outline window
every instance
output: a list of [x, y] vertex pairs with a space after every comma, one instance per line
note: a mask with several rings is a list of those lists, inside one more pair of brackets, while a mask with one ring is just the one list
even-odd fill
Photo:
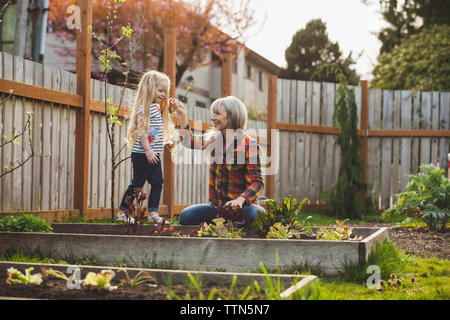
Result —
[[236, 74], [237, 72], [237, 60], [235, 59], [233, 59], [232, 66], [232, 70], [233, 74]]
[[263, 75], [262, 71], [259, 71], [258, 78], [258, 82], [259, 90], [262, 91], [263, 91]]
[[196, 107], [206, 108], [206, 103], [200, 101], [196, 101]]
[[252, 66], [248, 64], [247, 65], [247, 77], [248, 79], [252, 79]]
[[16, 25], [16, 8], [17, 6], [14, 0], [6, 11], [0, 24], [0, 51], [1, 51], [13, 54], [14, 52], [15, 33]]

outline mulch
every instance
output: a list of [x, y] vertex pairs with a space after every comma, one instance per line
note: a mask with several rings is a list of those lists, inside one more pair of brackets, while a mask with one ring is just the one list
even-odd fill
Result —
[[426, 227], [411, 228], [403, 227], [396, 227], [395, 224], [383, 223], [363, 223], [353, 226], [364, 227], [389, 227], [389, 240], [394, 243], [407, 254], [414, 255], [424, 258], [430, 258], [434, 257], [442, 259], [450, 259], [450, 229], [447, 228], [443, 233], [429, 231]]

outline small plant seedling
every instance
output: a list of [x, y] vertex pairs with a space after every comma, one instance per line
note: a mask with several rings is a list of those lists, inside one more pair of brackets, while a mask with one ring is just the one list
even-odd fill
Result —
[[155, 280], [155, 279], [149, 272], [141, 271], [133, 278], [130, 277], [126, 269], [121, 269], [117, 271], [120, 272], [124, 272], [126, 277], [126, 278], [121, 280], [120, 282], [120, 286], [128, 285], [135, 286], [139, 286], [148, 283], [148, 284], [157, 282]]
[[83, 286], [89, 286], [100, 289], [110, 291], [116, 290], [119, 286], [113, 286], [111, 285], [111, 281], [115, 276], [115, 272], [111, 270], [103, 270], [99, 273], [89, 272], [83, 281]]
[[42, 276], [40, 273], [32, 275], [31, 272], [35, 269], [32, 267], [25, 269], [25, 274], [23, 274], [18, 270], [12, 267], [7, 269], [8, 277], [6, 281], [7, 285], [28, 284], [39, 285], [43, 282]]

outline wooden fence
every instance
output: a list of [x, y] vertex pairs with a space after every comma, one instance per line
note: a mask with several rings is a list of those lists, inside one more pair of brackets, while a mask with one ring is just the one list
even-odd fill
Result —
[[[0, 132], [2, 137], [17, 133], [24, 125], [27, 112], [33, 112], [33, 148], [37, 156], [19, 169], [0, 179], [0, 211], [25, 210], [74, 210], [74, 190], [75, 171], [76, 113], [82, 106], [76, 91], [77, 76], [69, 72], [29, 61], [2, 52], [0, 56], [1, 93]], [[371, 192], [380, 202], [380, 206], [388, 207], [392, 198], [406, 183], [408, 173], [417, 173], [420, 163], [440, 163], [441, 167], [447, 168], [447, 155], [449, 151], [450, 93], [391, 91], [370, 89], [365, 92], [361, 87], [354, 87], [359, 113], [367, 115], [367, 128], [360, 128], [360, 137], [367, 137], [367, 178], [371, 186]], [[272, 94], [276, 94], [275, 103], [270, 104], [270, 110], [276, 114], [276, 121], [262, 122], [249, 121], [249, 129], [279, 129], [279, 140], [274, 142], [277, 149], [276, 166], [280, 169], [273, 177], [273, 196], [278, 199], [291, 194], [298, 198], [309, 197], [312, 203], [318, 203], [320, 194], [335, 183], [339, 166], [339, 152], [334, 147], [334, 129], [332, 125], [336, 85], [332, 83], [306, 82], [278, 79]], [[88, 208], [110, 208], [111, 166], [111, 151], [107, 139], [103, 99], [106, 93], [117, 105], [122, 98], [122, 105], [131, 106], [134, 98], [135, 90], [108, 85], [105, 92], [104, 83], [91, 79], [91, 104], [88, 187]], [[179, 164], [175, 160], [173, 183], [174, 193], [174, 204], [179, 206], [208, 202], [208, 166], [202, 162], [202, 153], [177, 146], [174, 158], [181, 157], [185, 163]], [[5, 167], [26, 159], [30, 152], [24, 135], [19, 144], [9, 144], [0, 150], [0, 172], [6, 171]], [[115, 201], [117, 205], [131, 178], [131, 161], [127, 160], [119, 167], [116, 176]], [[209, 122], [210, 111], [202, 108], [188, 107], [189, 118], [200, 122], [202, 127]], [[121, 127], [116, 127], [116, 140], [119, 147], [125, 143], [127, 121], [126, 117]], [[126, 149], [120, 154], [119, 160], [129, 156], [130, 150]], [[130, 112], [124, 106], [121, 115], [126, 115]], [[268, 176], [266, 180], [269, 187], [272, 177]], [[13, 94], [9, 97], [9, 88], [14, 88]], [[367, 106], [362, 105], [366, 94]], [[54, 89], [49, 91], [40, 88]]]
[[[393, 195], [401, 191], [408, 181], [408, 174], [418, 174], [420, 164], [434, 164], [447, 169], [450, 137], [450, 92], [426, 92], [396, 91], [369, 89], [363, 92], [362, 87], [352, 87], [354, 90], [360, 119], [366, 118], [367, 128], [361, 128], [361, 122], [358, 126], [361, 137], [367, 137], [367, 155], [366, 171], [371, 195], [378, 199], [380, 207], [388, 208], [393, 200]], [[275, 176], [275, 196], [279, 199], [290, 194], [295, 195], [299, 198], [309, 197], [313, 204], [317, 202], [322, 192], [332, 187], [337, 179], [340, 160], [339, 150], [334, 147], [334, 130], [332, 122], [337, 85], [333, 83], [325, 83], [285, 80], [279, 79], [277, 85], [276, 129], [280, 129], [280, 141], [278, 148], [280, 171]], [[366, 101], [366, 106], [362, 107], [362, 101]]]
[[[69, 210], [74, 208], [74, 183], [76, 118], [77, 106], [50, 102], [30, 94], [40, 87], [72, 94], [76, 93], [77, 75], [47, 65], [43, 65], [6, 53], [0, 53], [0, 78], [13, 82], [7, 83], [16, 89], [10, 97], [6, 86], [2, 88], [0, 118], [0, 132], [2, 137], [13, 135], [21, 130], [25, 122], [27, 112], [33, 112], [32, 125], [33, 148], [36, 155], [22, 167], [0, 179], [0, 211], [12, 211], [21, 210], [28, 211]], [[122, 104], [122, 114], [129, 114], [128, 107], [132, 105], [135, 94], [134, 90], [108, 84], [105, 91], [105, 83], [91, 79], [91, 104], [88, 191], [88, 208], [109, 208], [111, 193], [111, 148], [107, 137], [103, 98], [112, 98], [114, 104]], [[208, 203], [208, 166], [202, 160], [202, 152], [180, 147], [176, 149], [175, 158], [182, 157], [183, 164], [175, 164], [174, 189], [174, 204]], [[25, 134], [17, 144], [9, 144], [0, 150], [0, 172], [6, 171], [6, 166], [11, 166], [26, 159], [30, 152]], [[130, 159], [119, 166], [116, 173], [115, 194], [115, 203], [118, 205], [124, 192], [131, 180], [132, 168]], [[199, 121], [201, 126], [209, 123], [210, 115], [209, 109], [190, 106], [188, 110], [189, 119]], [[122, 122], [122, 126], [116, 126], [115, 137], [117, 150], [125, 144], [128, 121], [126, 116]], [[266, 127], [266, 123], [249, 121], [249, 128], [262, 129]], [[130, 156], [130, 149], [124, 148], [117, 161]], [[29, 85], [19, 95], [18, 82]]]

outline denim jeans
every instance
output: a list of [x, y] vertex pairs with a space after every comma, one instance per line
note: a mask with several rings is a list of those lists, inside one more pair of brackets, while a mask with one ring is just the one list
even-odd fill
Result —
[[150, 164], [145, 154], [137, 153], [132, 153], [131, 157], [133, 168], [133, 177], [131, 183], [126, 190], [121, 202], [120, 207], [121, 210], [127, 210], [128, 208], [126, 201], [127, 196], [131, 196], [130, 201], [133, 201], [135, 197], [134, 192], [134, 188], [142, 188], [146, 181], [151, 185], [151, 190], [148, 196], [148, 211], [158, 211], [163, 183], [161, 160], [159, 160], [157, 164]]
[[[182, 225], [199, 225], [204, 222], [209, 223], [217, 217], [218, 211], [214, 206], [207, 204], [197, 204], [184, 209], [181, 213], [179, 219], [179, 223]], [[261, 211], [265, 212], [265, 209], [258, 205], [251, 204], [253, 205], [243, 207], [243, 216], [253, 222], [256, 218], [258, 216], [257, 212]]]

